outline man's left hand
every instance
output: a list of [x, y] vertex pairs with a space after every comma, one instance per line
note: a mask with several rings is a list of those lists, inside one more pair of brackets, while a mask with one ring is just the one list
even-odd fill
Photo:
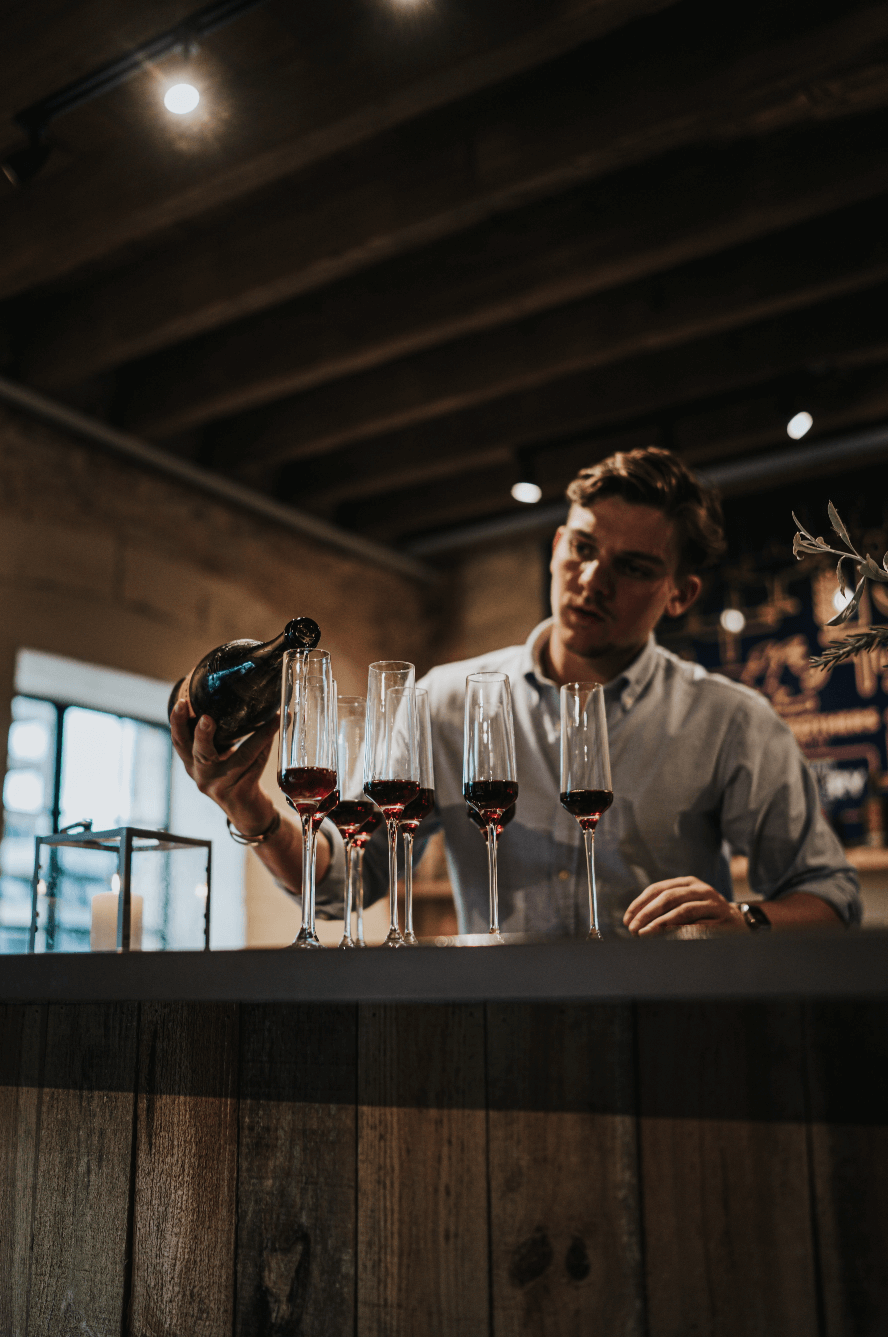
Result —
[[749, 931], [737, 905], [730, 903], [712, 887], [692, 875], [662, 880], [647, 887], [629, 906], [622, 920], [631, 933], [640, 936], [663, 934], [686, 925], [705, 922], [707, 926], [724, 930]]

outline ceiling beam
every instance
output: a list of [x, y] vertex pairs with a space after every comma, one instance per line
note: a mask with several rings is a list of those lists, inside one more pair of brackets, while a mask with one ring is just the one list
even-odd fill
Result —
[[[385, 488], [372, 460], [360, 443], [371, 437], [411, 426], [576, 372], [614, 364], [641, 352], [663, 349], [816, 303], [888, 279], [888, 195], [757, 241], [532, 317], [460, 340], [308, 392], [287, 402], [290, 420], [277, 447], [265, 447], [250, 434], [250, 462], [258, 468], [291, 460], [310, 460], [302, 483], [307, 495], [316, 489], [324, 502]], [[332, 472], [320, 457], [336, 450], [338, 463]], [[285, 409], [281, 403], [274, 409], [280, 432]]]
[[[886, 105], [888, 86], [880, 45], [888, 36], [888, 10], [880, 5], [837, 6], [828, 21], [796, 1], [779, 7], [759, 1], [717, 10], [703, 0], [684, 2], [629, 26], [556, 62], [377, 138], [334, 162], [286, 179], [243, 205], [236, 216], [209, 216], [186, 237], [162, 240], [159, 248], [41, 313], [39, 332], [21, 360], [21, 373], [37, 385], [57, 388], [275, 305], [383, 260], [465, 230], [504, 209], [691, 144], [773, 132], [784, 126], [822, 121]], [[6, 237], [0, 223], [0, 292], [40, 278], [15, 267], [22, 227], [47, 228], [45, 212], [37, 219], [18, 218], [14, 236]], [[218, 407], [225, 412], [300, 388], [268, 373]], [[53, 257], [74, 246], [70, 227], [53, 238]], [[152, 208], [142, 201], [146, 233], [178, 221], [151, 222]], [[114, 217], [102, 224], [113, 245]], [[205, 209], [217, 202], [208, 190]]]
[[[126, 128], [107, 127], [102, 153], [88, 139], [78, 142], [79, 113], [66, 124], [67, 146], [77, 168], [44, 175], [5, 204], [0, 224], [0, 296], [54, 281], [121, 248], [142, 245], [162, 229], [179, 229], [203, 215], [360, 145], [408, 121], [517, 75], [670, 0], [552, 0], [545, 6], [522, 6], [513, 12], [504, 42], [501, 6], [482, 2], [476, 21], [466, 23], [460, 13], [435, 12], [428, 24], [402, 22], [396, 12], [375, 13], [376, 6], [329, 4], [296, 19], [276, 6], [249, 16], [235, 32], [217, 33], [195, 59], [195, 69], [207, 60], [206, 77], [216, 93], [219, 117], [196, 142], [178, 153], [156, 125], [156, 84], [153, 70], [124, 92], [133, 105], [126, 107], [144, 138], [137, 171], [133, 171]], [[200, 236], [187, 257], [205, 275], [206, 236]], [[232, 259], [230, 250], [213, 271], [214, 284]], [[330, 227], [330, 215], [323, 221], [309, 209], [316, 227]], [[238, 106], [238, 95], [254, 103], [252, 110]], [[101, 227], [96, 226], [96, 201], [102, 201]], [[299, 229], [295, 219], [288, 235], [291, 245]], [[268, 78], [270, 53], [275, 77]], [[96, 133], [91, 118], [82, 123]]]
[[287, 404], [243, 410], [244, 404], [287, 396], [469, 334], [477, 333], [672, 267], [888, 191], [888, 163], [883, 150], [888, 131], [888, 112], [724, 146], [688, 150], [503, 216], [459, 238], [379, 267], [329, 289], [133, 365], [122, 380], [122, 420], [153, 435], [243, 412], [219, 430], [219, 441], [269, 451], [288, 442], [292, 416]]
[[[888, 283], [863, 293], [834, 299], [814, 307], [659, 352], [641, 354], [610, 367], [563, 378], [539, 388], [367, 442], [366, 449], [379, 471], [396, 473], [403, 460], [450, 460], [454, 470], [471, 469], [480, 451], [534, 451], [545, 442], [573, 434], [613, 428], [666, 414], [674, 407], [768, 383], [776, 377], [805, 372], [810, 365], [860, 365], [883, 362], [888, 355], [888, 329], [884, 320]], [[343, 524], [376, 534], [389, 533], [388, 497], [370, 497], [340, 511]], [[334, 477], [345, 468], [343, 461], [329, 457]], [[292, 499], [303, 502], [294, 468]]]

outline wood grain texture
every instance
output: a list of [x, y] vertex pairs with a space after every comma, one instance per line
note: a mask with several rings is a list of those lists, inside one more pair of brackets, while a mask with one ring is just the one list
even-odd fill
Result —
[[87, 1005], [58, 1004], [48, 1007], [45, 1062], [41, 1098], [40, 1135], [36, 1171], [28, 1333], [35, 1337], [81, 1331], [109, 1337], [122, 1329], [125, 1297], [137, 1044], [138, 1004], [103, 1004]]
[[356, 1058], [357, 1007], [284, 1004], [243, 1007], [241, 1026], [238, 1198], [236, 1337], [286, 1337], [297, 1332], [305, 1337], [339, 1337], [353, 1332], [355, 1287]]
[[811, 1140], [817, 1229], [820, 1247], [826, 1337], [882, 1337], [888, 1330], [888, 1069], [888, 1020], [883, 1002], [810, 1004], [806, 1009], [810, 1089]]
[[645, 1005], [638, 1009], [641, 1166], [649, 1335], [655, 1337], [814, 1337], [818, 1324], [804, 1108], [800, 1007], [793, 1004], [690, 1004]]
[[33, 1204], [36, 1173], [40, 1109], [40, 1095], [46, 1015], [44, 1005], [0, 1005], [0, 1332], [11, 1337], [26, 1337], [28, 1316]]
[[644, 1334], [631, 1011], [630, 1007], [537, 1005], [488, 1005], [488, 1077], [493, 1326], [496, 1337], [584, 1337], [597, 1331], [612, 1337], [640, 1337]]
[[365, 1004], [359, 1007], [358, 1214], [358, 1337], [489, 1337], [486, 1132], [483, 1007], [467, 1005], [391, 1006]]
[[134, 1337], [230, 1337], [233, 1320], [236, 1203], [237, 1124], [236, 1088], [238, 1008], [227, 1004], [145, 1004], [143, 1008], [140, 1043], [136, 1174], [135, 1178], [131, 1326]]

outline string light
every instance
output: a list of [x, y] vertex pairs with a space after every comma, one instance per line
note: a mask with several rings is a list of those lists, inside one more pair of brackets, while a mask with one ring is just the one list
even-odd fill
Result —
[[516, 482], [511, 489], [511, 496], [517, 501], [527, 504], [534, 504], [540, 501], [542, 494], [541, 488], [537, 484], [530, 482]]
[[744, 614], [739, 609], [733, 608], [725, 608], [720, 615], [720, 623], [723, 629], [729, 633], [737, 635], [742, 632], [746, 624], [746, 620]]

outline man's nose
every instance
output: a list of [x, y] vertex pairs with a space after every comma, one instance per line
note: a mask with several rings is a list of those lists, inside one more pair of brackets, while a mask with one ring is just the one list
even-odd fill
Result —
[[609, 593], [611, 583], [610, 577], [606, 567], [598, 557], [582, 564], [579, 575], [580, 583], [584, 590], [591, 592]]

